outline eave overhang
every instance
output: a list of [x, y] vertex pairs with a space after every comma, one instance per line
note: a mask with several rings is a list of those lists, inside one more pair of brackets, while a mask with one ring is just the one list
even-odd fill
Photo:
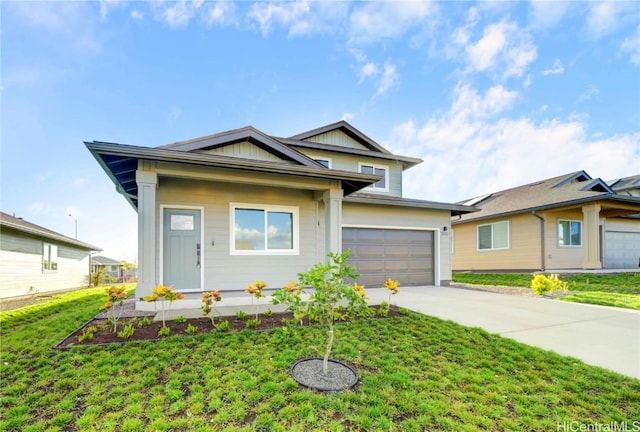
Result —
[[102, 249], [84, 242], [79, 241], [63, 235], [44, 231], [29, 227], [27, 227], [4, 220], [0, 220], [0, 225], [1, 227], [24, 233], [51, 241], [55, 241], [76, 247], [77, 248], [92, 251], [102, 251]]
[[378, 205], [426, 209], [441, 210], [445, 210], [450, 211], [452, 216], [461, 215], [481, 210], [475, 207], [452, 203], [446, 203], [413, 199], [403, 198], [398, 197], [374, 196], [370, 194], [364, 195], [357, 194], [343, 198], [345, 202]]
[[137, 193], [136, 172], [139, 160], [174, 163], [244, 171], [256, 173], [266, 173], [297, 177], [315, 178], [341, 181], [346, 196], [380, 180], [379, 176], [351, 172], [347, 171], [328, 169], [320, 165], [312, 166], [247, 159], [202, 153], [172, 150], [161, 148], [153, 148], [93, 141], [84, 143], [88, 149], [116, 186], [117, 191], [136, 209], [138, 202]]

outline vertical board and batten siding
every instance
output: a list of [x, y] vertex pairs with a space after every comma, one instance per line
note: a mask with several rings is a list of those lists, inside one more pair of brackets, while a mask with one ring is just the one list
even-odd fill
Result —
[[[0, 244], [0, 298], [5, 298], [85, 287], [89, 285], [89, 251], [78, 249], [51, 241], [7, 231], [3, 229]], [[43, 270], [43, 243], [58, 245], [58, 269], [54, 271]]]
[[[172, 178], [161, 178], [157, 195], [157, 211], [160, 219], [160, 207], [203, 206], [203, 244], [204, 290], [244, 290], [248, 284], [257, 279], [263, 280], [272, 288], [278, 288], [297, 278], [297, 274], [306, 270], [324, 257], [324, 237], [324, 217], [321, 203], [314, 201], [312, 191], [261, 186], [242, 185], [211, 181], [197, 181]], [[231, 223], [230, 218], [230, 203], [243, 203], [261, 205], [273, 205], [299, 207], [299, 255], [264, 255], [254, 256], [230, 254]], [[162, 262], [161, 251], [158, 251], [158, 262]], [[160, 229], [156, 235], [163, 235]]]
[[[454, 252], [452, 256], [453, 271], [471, 270], [475, 271], [490, 270], [533, 270], [541, 268], [541, 261], [540, 220], [530, 214], [525, 214], [504, 218], [499, 218], [453, 225], [454, 237]], [[477, 246], [477, 226], [503, 221], [509, 221], [509, 248], [500, 250], [486, 250], [478, 251]]]
[[[206, 150], [198, 151], [198, 153], [210, 154], [226, 156], [265, 161], [285, 162], [277, 156], [247, 141], [246, 141], [217, 148]], [[290, 163], [294, 162], [285, 161]]]
[[415, 229], [425, 229], [434, 231], [434, 267], [436, 283], [439, 279], [441, 284], [447, 284], [451, 279], [450, 244], [450, 236], [441, 230], [443, 226], [450, 227], [450, 212], [434, 210], [361, 204], [357, 203], [343, 202], [343, 227]]
[[354, 172], [359, 172], [359, 164], [366, 164], [383, 165], [388, 167], [388, 172], [389, 192], [382, 192], [367, 188], [361, 190], [360, 192], [367, 193], [378, 194], [388, 196], [402, 197], [402, 164], [398, 161], [340, 153], [297, 147], [293, 147], [310, 158], [326, 158], [331, 159], [331, 168], [333, 169]]
[[307, 138], [304, 141], [319, 143], [338, 146], [351, 148], [363, 150], [369, 150], [368, 148], [349, 136], [343, 132], [339, 130], [335, 130], [328, 132], [324, 133]]

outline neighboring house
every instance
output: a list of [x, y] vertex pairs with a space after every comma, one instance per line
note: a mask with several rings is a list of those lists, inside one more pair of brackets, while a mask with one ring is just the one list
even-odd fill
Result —
[[[135, 281], [136, 277], [136, 268], [128, 268], [123, 262], [104, 256], [93, 256], [91, 260], [91, 273], [95, 274], [100, 268], [104, 268], [106, 273], [110, 276], [112, 282], [128, 282]], [[105, 280], [106, 283], [111, 281]]]
[[281, 287], [318, 262], [325, 260], [328, 252], [352, 249], [351, 261], [362, 275], [360, 281], [368, 286], [381, 286], [386, 277], [398, 278], [403, 285], [436, 285], [449, 283], [451, 276], [449, 238], [451, 216], [475, 210], [465, 205], [406, 199], [401, 196], [403, 171], [419, 163], [421, 159], [393, 154], [346, 122], [342, 121], [287, 138], [272, 137], [250, 126], [154, 148], [99, 142], [84, 143], [115, 184], [117, 189], [138, 212], [139, 251], [137, 297], [146, 296], [157, 283], [174, 286], [185, 293], [206, 290], [242, 290], [255, 279], [265, 280], [271, 289]]
[[640, 175], [607, 183], [599, 179], [594, 179], [582, 170], [561, 176], [474, 198], [463, 202], [482, 209], [472, 214], [461, 215], [452, 219], [454, 238], [452, 261], [454, 271], [524, 270], [600, 269], [626, 269], [639, 268], [640, 254]]
[[90, 253], [101, 249], [10, 215], [0, 212], [0, 299], [84, 287], [89, 286]]

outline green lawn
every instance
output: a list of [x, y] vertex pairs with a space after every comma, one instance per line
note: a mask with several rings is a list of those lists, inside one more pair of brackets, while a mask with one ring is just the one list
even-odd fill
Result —
[[321, 431], [528, 430], [556, 430], [558, 423], [598, 424], [640, 420], [640, 381], [475, 329], [412, 313], [404, 317], [357, 322], [337, 326], [333, 356], [354, 365], [362, 380], [356, 389], [338, 394], [322, 394], [299, 387], [289, 374], [290, 365], [298, 358], [321, 353], [326, 329], [312, 326], [291, 331], [252, 332], [169, 338], [157, 343], [126, 344], [57, 351], [50, 347], [94, 315], [103, 300], [103, 289], [97, 288], [63, 295], [49, 303], [0, 314], [2, 341], [0, 356], [0, 430], [31, 431], [194, 431], [227, 430]]
[[[565, 275], [561, 276], [562, 280], [568, 282], [570, 291], [580, 291], [577, 294], [562, 298], [563, 300], [577, 302], [636, 309], [640, 309], [640, 273], [620, 273], [618, 274], [585, 274]], [[531, 274], [488, 274], [454, 273], [451, 279], [455, 282], [479, 285], [483, 285], [530, 288], [532, 276]]]

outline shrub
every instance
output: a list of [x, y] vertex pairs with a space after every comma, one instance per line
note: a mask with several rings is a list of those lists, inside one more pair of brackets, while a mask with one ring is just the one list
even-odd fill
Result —
[[91, 327], [86, 327], [82, 329], [82, 334], [78, 337], [78, 341], [80, 342], [93, 340], [93, 338], [97, 330], [97, 328], [93, 326], [89, 326]]
[[162, 327], [158, 332], [158, 336], [160, 337], [164, 337], [169, 336], [170, 332], [170, 328], [168, 327]]
[[258, 327], [260, 323], [260, 320], [256, 319], [249, 319], [246, 324], [246, 327], [249, 328], [254, 328], [254, 329]]
[[222, 320], [221, 322], [216, 325], [215, 326], [216, 330], [222, 332], [226, 332], [228, 331], [230, 326], [229, 321], [225, 320]]
[[188, 334], [193, 334], [197, 333], [198, 329], [198, 327], [191, 324], [188, 324], [188, 325], [185, 331]]
[[173, 301], [182, 299], [184, 298], [184, 294], [175, 291], [172, 286], [163, 286], [162, 284], [158, 284], [158, 285], [151, 295], [143, 297], [143, 300], [150, 302], [155, 302], [159, 300], [161, 301], [162, 311], [162, 327], [166, 329], [165, 314], [164, 300], [169, 301], [169, 309]]
[[302, 319], [307, 315], [306, 305], [302, 299], [303, 287], [292, 280], [285, 286], [273, 293], [272, 298], [272, 303], [275, 305], [285, 303], [288, 305], [286, 311], [292, 313], [294, 317], [293, 321], [302, 324]]
[[263, 316], [267, 317], [267, 318], [272, 316], [273, 315], [273, 311], [270, 309], [269, 309], [264, 312], [263, 311]]
[[118, 337], [124, 339], [129, 339], [134, 333], [135, 332], [134, 325], [130, 323], [131, 324], [126, 324], [123, 329], [119, 332], [117, 334]]
[[151, 324], [151, 320], [149, 317], [145, 316], [138, 322], [138, 326], [141, 327], [145, 327], [150, 325]]
[[568, 284], [565, 282], [560, 280], [557, 274], [548, 275], [539, 274], [535, 275], [531, 282], [531, 287], [536, 295], [542, 295], [546, 293], [550, 293], [556, 291], [564, 291], [568, 290]]
[[249, 315], [245, 312], [241, 310], [239, 311], [237, 311], [235, 317], [236, 315], [236, 319], [241, 320], [245, 320], [247, 317]]
[[390, 307], [388, 303], [386, 302], [382, 302], [376, 311], [376, 315], [380, 317], [388, 317]]
[[[123, 310], [124, 300], [126, 297], [126, 290], [125, 286], [111, 286], [104, 289], [107, 296], [107, 300], [103, 306], [99, 309], [107, 311], [107, 316], [113, 325], [113, 332], [117, 333], [117, 321], [120, 317]], [[116, 305], [118, 306], [117, 311], [116, 310]]]
[[175, 323], [185, 323], [187, 321], [185, 317], [183, 316], [177, 316], [179, 317], [175, 317], [174, 320]]
[[253, 296], [252, 301], [254, 296], [256, 300], [255, 317], [256, 322], [258, 320], [259, 302], [260, 298], [263, 297], [263, 289], [267, 287], [267, 284], [263, 281], [259, 280], [255, 280], [252, 284], [247, 287], [246, 292]]

